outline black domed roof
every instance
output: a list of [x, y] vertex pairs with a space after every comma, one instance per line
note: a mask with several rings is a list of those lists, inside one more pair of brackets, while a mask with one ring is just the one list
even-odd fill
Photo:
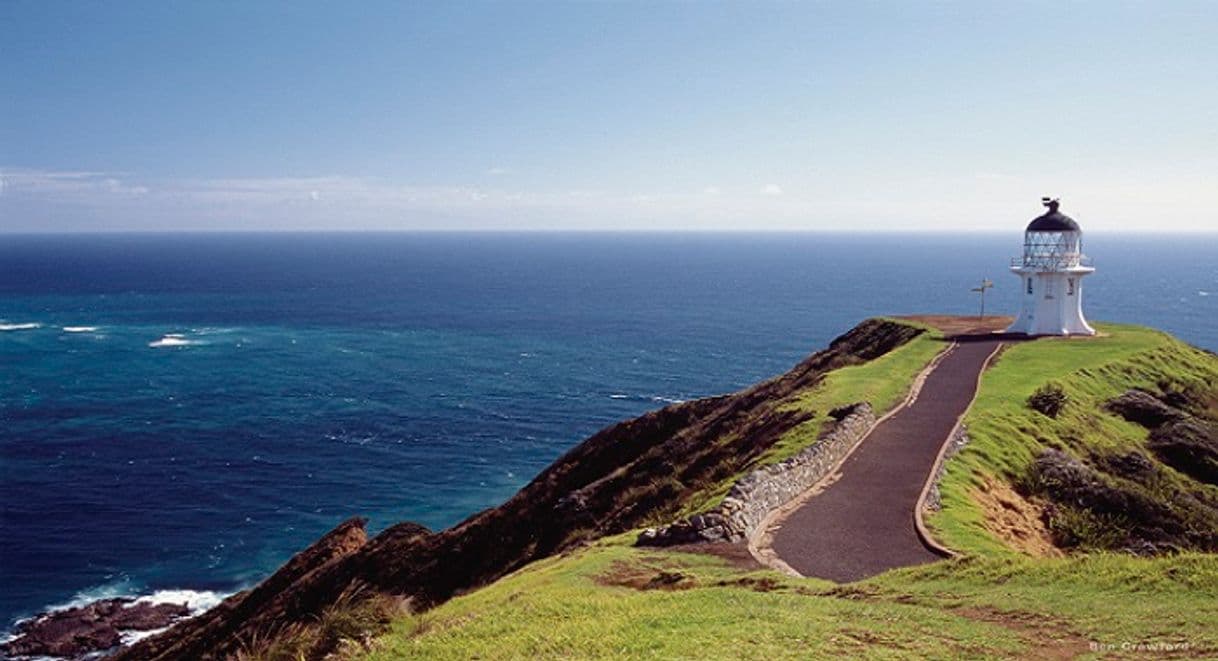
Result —
[[1029, 232], [1064, 232], [1068, 231], [1077, 232], [1081, 231], [1078, 223], [1058, 210], [1059, 201], [1046, 199], [1044, 203], [1048, 208], [1048, 212], [1032, 220], [1025, 230]]

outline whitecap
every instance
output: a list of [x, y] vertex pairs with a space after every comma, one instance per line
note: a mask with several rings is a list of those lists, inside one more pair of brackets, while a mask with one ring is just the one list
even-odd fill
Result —
[[99, 328], [95, 326], [63, 326], [61, 331], [68, 333], [89, 333], [97, 331]]
[[226, 334], [236, 332], [240, 328], [218, 327], [203, 327], [201, 328], [190, 329], [195, 333], [199, 335], [205, 335]]
[[676, 398], [672, 398], [660, 396], [655, 396], [651, 397], [652, 401], [664, 403], [669, 404], [678, 404], [683, 403], [687, 400]]
[[1202, 297], [1206, 297], [1210, 295], [1210, 292], [1203, 290], [1198, 290], [1198, 295]]
[[612, 399], [628, 399], [629, 395], [617, 393], [613, 394], [611, 394], [608, 396]]
[[37, 323], [0, 323], [0, 331], [12, 331], [31, 330], [41, 328], [43, 324]]
[[191, 340], [182, 334], [170, 333], [172, 334], [166, 334], [156, 341], [150, 342], [148, 346], [153, 348], [180, 347], [201, 344], [197, 341]]

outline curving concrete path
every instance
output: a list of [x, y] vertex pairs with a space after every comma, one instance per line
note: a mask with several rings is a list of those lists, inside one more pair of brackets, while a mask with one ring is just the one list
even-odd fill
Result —
[[821, 491], [775, 523], [769, 530], [769, 550], [797, 573], [843, 582], [859, 580], [893, 568], [930, 562], [944, 557], [924, 544], [916, 529], [915, 513], [924, 487], [941, 450], [958, 421], [972, 403], [981, 371], [1003, 342], [1009, 339], [993, 335], [961, 337], [926, 377], [919, 394], [912, 402], [880, 422], [835, 472], [836, 480], [820, 487]]

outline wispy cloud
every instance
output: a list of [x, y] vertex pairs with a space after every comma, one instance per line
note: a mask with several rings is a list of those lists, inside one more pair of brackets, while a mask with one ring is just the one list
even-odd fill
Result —
[[45, 196], [68, 195], [82, 193], [124, 195], [142, 195], [150, 192], [146, 186], [128, 184], [115, 173], [83, 171], [50, 171], [14, 168], [0, 169], [0, 195], [41, 195]]
[[[1175, 199], [1218, 209], [1218, 192], [1207, 179], [1139, 171], [1137, 181], [1050, 180], [968, 173], [945, 177], [917, 173], [864, 184], [845, 176], [828, 173], [801, 181], [788, 192], [775, 183], [752, 189], [743, 184], [678, 190], [616, 190], [604, 188], [540, 189], [506, 185], [506, 179], [495, 185], [420, 186], [377, 178], [342, 176], [210, 178], [157, 178], [117, 172], [0, 167], [0, 231], [267, 229], [273, 230], [404, 229], [767, 229], [886, 230], [951, 226], [963, 229], [1018, 230], [1039, 210], [1039, 197], [1049, 191], [1064, 197], [1073, 215], [1089, 229], [1141, 228], [1145, 215], [1162, 214]], [[1191, 215], [1183, 206], [1172, 213], [1179, 229], [1215, 229], [1215, 219]], [[1146, 181], [1154, 182], [1155, 195], [1146, 195]]]

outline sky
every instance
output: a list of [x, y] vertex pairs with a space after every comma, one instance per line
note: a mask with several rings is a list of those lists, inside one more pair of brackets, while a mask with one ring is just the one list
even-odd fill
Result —
[[223, 230], [627, 230], [1016, 231], [1040, 211], [1041, 195], [1061, 196], [1063, 209], [1090, 231], [1218, 231], [1218, 2], [372, 2], [75, 2], [6, 0], [0, 3], [0, 232]]

